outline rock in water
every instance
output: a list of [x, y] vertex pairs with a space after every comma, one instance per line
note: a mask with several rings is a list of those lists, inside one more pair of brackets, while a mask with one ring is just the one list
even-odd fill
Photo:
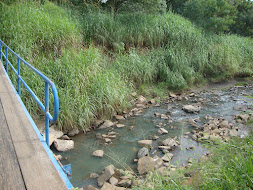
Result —
[[146, 156], [141, 158], [138, 161], [138, 168], [137, 168], [140, 175], [143, 175], [154, 169], [154, 159], [150, 157]]
[[144, 147], [142, 148], [138, 151], [137, 156], [138, 159], [145, 156], [149, 156], [149, 150], [146, 148]]
[[96, 157], [103, 157], [104, 153], [104, 151], [102, 150], [97, 150], [93, 152], [92, 155]]
[[113, 122], [109, 120], [105, 120], [105, 122], [98, 128], [101, 129], [105, 129], [113, 126], [115, 124]]
[[83, 190], [98, 190], [98, 189], [91, 185], [83, 187]]
[[[55, 140], [60, 138], [65, 134], [61, 131], [58, 131], [53, 128], [49, 128], [49, 146], [51, 146], [54, 142]], [[45, 132], [43, 135], [45, 141]]]
[[173, 155], [172, 153], [166, 153], [161, 159], [166, 162], [168, 162], [172, 159]]
[[168, 131], [167, 130], [163, 128], [159, 128], [158, 131], [159, 134], [168, 134]]
[[116, 179], [116, 178], [112, 176], [109, 180], [110, 184], [115, 185], [119, 184], [118, 183], [118, 179]]
[[169, 148], [172, 149], [178, 146], [178, 145], [177, 141], [171, 138], [169, 138], [167, 139], [163, 141], [162, 140], [162, 145], [165, 146], [171, 147]]
[[104, 182], [103, 188], [102, 186], [101, 190], [115, 190], [116, 187], [115, 186], [110, 184], [106, 182], [105, 184]]
[[189, 113], [198, 113], [200, 111], [201, 107], [199, 106], [188, 105], [184, 105], [182, 109], [186, 112]]
[[99, 177], [97, 181], [98, 182], [98, 186], [103, 186], [106, 181], [110, 179], [115, 172], [114, 170], [114, 166], [112, 165], [110, 165], [106, 167], [104, 173], [100, 176]]
[[152, 140], [141, 140], [137, 142], [139, 143], [139, 144], [143, 146], [151, 146], [152, 144]]
[[54, 141], [54, 145], [57, 150], [63, 152], [70, 150], [74, 148], [74, 141], [72, 140], [65, 140], [57, 139]]
[[72, 130], [68, 132], [68, 136], [71, 137], [75, 136], [75, 135], [79, 134], [79, 130], [76, 128], [74, 129], [72, 129]]

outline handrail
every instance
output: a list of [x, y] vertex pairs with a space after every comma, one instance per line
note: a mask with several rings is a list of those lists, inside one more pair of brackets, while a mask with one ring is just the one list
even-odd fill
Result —
[[[3, 57], [6, 62], [6, 67], [5, 69], [8, 76], [9, 74], [9, 66], [14, 72], [18, 78], [18, 90], [17, 92], [20, 97], [21, 93], [21, 83], [23, 84], [28, 91], [38, 104], [42, 110], [45, 114], [45, 130], [46, 142], [49, 147], [49, 121], [52, 123], [56, 122], [59, 112], [59, 102], [57, 90], [55, 85], [51, 80], [30, 64], [23, 59], [11, 49], [1, 40], [0, 41], [0, 59], [2, 63], [2, 59]], [[23, 79], [20, 74], [20, 63], [23, 63], [31, 69], [45, 81], [45, 105], [43, 105], [43, 104]], [[54, 99], [54, 113], [52, 118], [52, 116], [49, 112], [49, 86], [51, 87]], [[10, 52], [17, 57], [17, 71], [8, 59], [8, 52]], [[2, 48], [2, 44], [5, 48], [5, 54], [3, 53]]]

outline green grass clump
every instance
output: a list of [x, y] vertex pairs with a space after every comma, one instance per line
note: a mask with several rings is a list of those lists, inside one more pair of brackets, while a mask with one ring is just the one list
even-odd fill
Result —
[[[245, 77], [253, 75], [253, 39], [232, 35], [218, 35], [206, 32], [181, 16], [168, 12], [161, 14], [126, 13], [112, 14], [98, 10], [92, 10], [79, 14], [76, 18], [75, 12], [48, 2], [43, 5], [29, 1], [19, 1], [8, 4], [0, 3], [1, 17], [0, 38], [16, 52], [54, 81], [59, 91], [60, 101], [60, 116], [59, 125], [64, 128], [77, 126], [81, 128], [89, 125], [92, 119], [109, 115], [127, 108], [129, 105], [127, 101], [132, 88], [142, 88], [138, 91], [152, 94], [148, 86], [154, 86], [177, 91], [181, 91], [189, 88], [194, 85], [202, 83], [208, 80], [217, 81], [227, 80], [235, 76]], [[22, 66], [21, 73], [39, 97], [43, 99], [44, 82]], [[26, 103], [28, 109], [40, 115], [34, 103], [29, 97], [26, 91], [22, 88], [22, 98]], [[14, 64], [17, 60], [9, 54], [9, 58]], [[165, 95], [164, 91], [156, 90], [158, 94]]]
[[[91, 124], [91, 121], [97, 118], [110, 117], [117, 112], [121, 112], [130, 106], [128, 96], [131, 91], [131, 87], [124, 81], [121, 78], [114, 70], [107, 69], [107, 65], [98, 49], [91, 47], [89, 49], [77, 51], [75, 50], [63, 50], [61, 57], [55, 59], [41, 58], [36, 59], [33, 64], [38, 67], [56, 84], [59, 96], [60, 110], [58, 123], [60, 128], [67, 129], [77, 127], [83, 129]], [[24, 75], [32, 89], [34, 89], [37, 95], [42, 99], [44, 90], [43, 81], [35, 75], [31, 75], [29, 71], [25, 71]], [[23, 95], [30, 111], [34, 113], [35, 109], [33, 101], [24, 90]], [[40, 115], [41, 111], [37, 110], [35, 113]], [[51, 97], [51, 102], [53, 102], [52, 95]], [[41, 59], [44, 61], [41, 65]]]
[[60, 54], [63, 48], [70, 46], [74, 46], [80, 43], [81, 36], [80, 33], [80, 27], [78, 27], [78, 22], [70, 17], [67, 11], [52, 3], [47, 2], [43, 5], [38, 4], [24, 1], [25, 2], [18, 2], [8, 6], [4, 4], [0, 5], [1, 14], [0, 21], [2, 26], [0, 29], [0, 33], [1, 39], [14, 49], [14, 51], [20, 54], [24, 57], [31, 59], [42, 54], [46, 55], [51, 54], [56, 56]]
[[[77, 20], [72, 19], [66, 10], [52, 3], [46, 2], [44, 6], [33, 3], [20, 3], [15, 3], [10, 6], [3, 4], [1, 6], [1, 14], [3, 15], [0, 19], [3, 24], [0, 35], [1, 39], [7, 43], [10, 47], [52, 80], [56, 85], [59, 95], [60, 111], [58, 123], [60, 128], [65, 129], [76, 127], [83, 128], [89, 126], [92, 120], [98, 117], [111, 117], [114, 113], [121, 111], [129, 106], [128, 95], [131, 91], [131, 87], [113, 70], [108, 67], [106, 61], [98, 49], [91, 47], [82, 49], [81, 32], [78, 26]], [[44, 102], [44, 81], [30, 70], [22, 64], [21, 70], [21, 74], [27, 83], [39, 98]], [[21, 91], [23, 101], [30, 112], [36, 118], [38, 116], [43, 118], [43, 114], [39, 109], [37, 105], [26, 90], [23, 87]], [[16, 59], [9, 53], [9, 59], [16, 68]], [[53, 100], [51, 95], [50, 104], [51, 109]], [[16, 78], [12, 77], [14, 85], [16, 83]]]

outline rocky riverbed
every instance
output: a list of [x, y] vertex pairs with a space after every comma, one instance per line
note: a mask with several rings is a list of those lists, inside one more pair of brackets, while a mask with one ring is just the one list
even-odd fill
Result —
[[61, 154], [63, 163], [71, 163], [73, 175], [72, 182], [74, 186], [82, 187], [86, 185], [86, 189], [98, 188], [107, 189], [121, 189], [128, 188], [137, 184], [143, 179], [147, 173], [155, 170], [164, 175], [168, 175], [179, 168], [186, 167], [191, 167], [193, 161], [200, 159], [204, 159], [208, 154], [208, 149], [203, 146], [203, 142], [214, 142], [218, 140], [226, 141], [235, 136], [242, 138], [249, 133], [249, 128], [245, 125], [251, 117], [251, 109], [252, 99], [246, 96], [251, 96], [253, 92], [252, 85], [240, 85], [219, 89], [208, 89], [180, 94], [169, 93], [169, 97], [165, 100], [158, 102], [159, 98], [148, 100], [143, 96], [136, 97], [136, 93], [132, 93], [135, 100], [135, 107], [129, 112], [118, 113], [112, 120], [97, 120], [83, 135], [77, 130], [70, 131], [66, 134], [57, 132], [53, 132], [55, 136], [51, 141], [55, 148], [53, 148], [56, 154]]

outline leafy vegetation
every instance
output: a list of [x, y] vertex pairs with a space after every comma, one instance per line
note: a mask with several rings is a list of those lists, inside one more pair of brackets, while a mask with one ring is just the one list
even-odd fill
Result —
[[[109, 4], [96, 3], [87, 1], [83, 4], [78, 1], [72, 1], [73, 5], [78, 5], [78, 9], [61, 7], [49, 2], [42, 4], [34, 2], [6, 2], [0, 4], [1, 14], [0, 21], [3, 27], [0, 28], [0, 36], [11, 48], [44, 73], [56, 83], [60, 97], [60, 110], [59, 127], [66, 129], [75, 127], [84, 128], [90, 126], [91, 121], [96, 118], [107, 117], [120, 112], [129, 108], [130, 93], [141, 88], [140, 92], [145, 93], [144, 86], [149, 92], [148, 86], [155, 86], [176, 91], [182, 91], [194, 85], [201, 84], [207, 80], [218, 81], [226, 80], [235, 76], [252, 76], [253, 50], [253, 40], [235, 35], [219, 35], [209, 32], [197, 27], [187, 19], [170, 11], [165, 12], [158, 9], [145, 13], [145, 9], [129, 13], [120, 9], [116, 11], [110, 10], [115, 6], [112, 1], [108, 1]], [[23, 76], [38, 96], [43, 100], [43, 81], [29, 71], [22, 69]], [[34, 112], [36, 106], [23, 88], [22, 96], [29, 110]], [[158, 1], [150, 1], [150, 5], [159, 5]], [[132, 1], [127, 5], [121, 6], [137, 6]], [[145, 7], [141, 0], [137, 4]], [[36, 110], [38, 117], [40, 112]], [[10, 56], [10, 60], [15, 61]]]

